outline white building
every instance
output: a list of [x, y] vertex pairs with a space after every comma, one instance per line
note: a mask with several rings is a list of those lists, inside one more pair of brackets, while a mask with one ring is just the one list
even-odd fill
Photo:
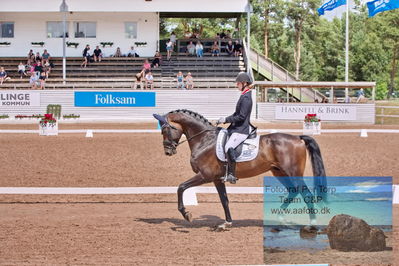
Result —
[[[109, 1], [87, 0], [65, 0], [69, 10], [66, 12], [67, 30], [66, 42], [79, 44], [77, 48], [71, 46], [66, 48], [66, 56], [81, 56], [85, 45], [89, 44], [93, 49], [97, 44], [107, 56], [114, 53], [117, 47], [120, 47], [123, 53], [128, 51], [130, 47], [136, 43], [146, 43], [146, 45], [138, 48], [140, 56], [152, 56], [159, 46], [159, 23], [160, 17], [207, 17], [208, 13], [213, 16], [230, 17], [238, 16], [246, 10], [247, 0], [203, 0], [199, 1], [191, 0], [117, 0]], [[46, 48], [52, 56], [62, 56], [63, 44], [63, 21], [64, 13], [59, 11], [63, 0], [20, 0], [16, 1], [6, 0], [0, 0], [0, 57], [15, 56], [26, 56], [30, 49], [41, 53]], [[100, 42], [113, 42], [113, 47], [102, 47]], [[44, 43], [43, 46], [32, 45], [32, 43]]]

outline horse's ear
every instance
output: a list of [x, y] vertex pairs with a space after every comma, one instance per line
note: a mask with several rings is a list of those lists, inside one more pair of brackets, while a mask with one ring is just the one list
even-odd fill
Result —
[[166, 123], [167, 123], [166, 118], [164, 116], [156, 114], [153, 114], [154, 118], [158, 120], [160, 123], [162, 125]]

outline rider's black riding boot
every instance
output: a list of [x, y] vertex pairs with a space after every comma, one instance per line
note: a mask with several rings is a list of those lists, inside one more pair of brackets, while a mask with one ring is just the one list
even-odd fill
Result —
[[235, 184], [237, 179], [236, 179], [235, 175], [236, 161], [236, 154], [234, 149], [233, 148], [229, 148], [226, 155], [227, 159], [227, 172], [224, 181], [228, 181], [232, 184]]

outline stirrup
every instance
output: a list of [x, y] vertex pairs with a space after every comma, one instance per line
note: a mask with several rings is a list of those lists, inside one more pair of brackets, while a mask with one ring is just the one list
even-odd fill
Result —
[[236, 177], [231, 174], [227, 174], [229, 175], [225, 175], [222, 179], [223, 184], [224, 183], [226, 182], [230, 182], [232, 184], [236, 184], [237, 179], [236, 178]]

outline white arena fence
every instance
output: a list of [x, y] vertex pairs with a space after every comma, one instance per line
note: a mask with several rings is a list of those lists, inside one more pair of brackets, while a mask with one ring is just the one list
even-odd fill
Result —
[[[0, 187], [0, 195], [79, 195], [118, 195], [122, 194], [126, 195], [139, 194], [177, 194], [177, 187]], [[194, 188], [187, 189], [183, 195], [183, 200], [185, 205], [198, 205], [197, 194], [217, 194], [217, 191], [215, 187], [192, 187]], [[227, 186], [226, 189], [228, 194], [263, 194], [263, 187], [235, 187]], [[399, 185], [393, 185], [393, 204], [399, 204]]]

